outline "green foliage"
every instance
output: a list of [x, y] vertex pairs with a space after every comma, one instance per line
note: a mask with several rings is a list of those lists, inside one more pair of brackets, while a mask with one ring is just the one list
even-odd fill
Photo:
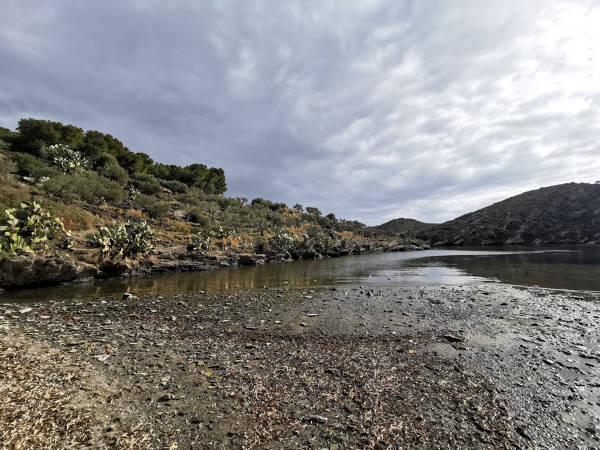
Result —
[[12, 159], [16, 165], [18, 174], [24, 177], [28, 177], [34, 180], [39, 180], [45, 177], [49, 178], [57, 175], [61, 172], [51, 167], [42, 159], [30, 154], [17, 152], [12, 154]]
[[147, 174], [137, 174], [133, 181], [137, 189], [141, 192], [148, 195], [155, 195], [161, 192], [161, 185], [158, 179], [151, 175]]
[[2, 252], [11, 255], [22, 253], [45, 253], [58, 248], [66, 249], [71, 248], [70, 232], [65, 230], [62, 219], [53, 216], [41, 208], [41, 203], [34, 200], [21, 203], [20, 208], [12, 208], [5, 211], [6, 218], [5, 225], [0, 226], [0, 248]]
[[96, 160], [96, 170], [100, 175], [117, 182], [122, 185], [126, 184], [128, 180], [128, 172], [120, 166], [116, 158], [112, 155], [108, 153], [102, 153]]
[[202, 209], [196, 207], [192, 207], [186, 211], [184, 217], [186, 221], [197, 223], [205, 228], [210, 222], [210, 221], [204, 214]]
[[115, 224], [107, 227], [103, 227], [91, 237], [92, 242], [95, 246], [100, 247], [101, 251], [104, 256], [114, 257], [118, 256], [123, 257], [132, 257], [138, 255], [148, 254], [154, 250], [156, 241], [154, 231], [145, 221], [138, 223], [132, 222], [128, 222], [124, 224]]
[[208, 228], [204, 228], [197, 233], [192, 239], [192, 248], [194, 251], [203, 250], [209, 250], [212, 239], [214, 236], [214, 231]]
[[150, 217], [154, 219], [159, 220], [163, 219], [167, 217], [170, 211], [170, 205], [168, 202], [160, 201], [156, 201], [149, 205], [146, 209]]
[[321, 212], [318, 208], [314, 207], [306, 207], [306, 212], [311, 215], [318, 216], [316, 217], [321, 216], [322, 213]]
[[302, 245], [303, 249], [311, 250], [317, 253], [326, 254], [330, 251], [336, 241], [333, 236], [327, 233], [320, 227], [316, 225], [310, 225], [306, 231]]
[[68, 145], [62, 144], [53, 144], [43, 149], [42, 152], [43, 156], [53, 165], [57, 167], [64, 173], [75, 173], [82, 172], [89, 168], [89, 161], [79, 151], [71, 149]]
[[44, 186], [46, 191], [62, 199], [67, 202], [73, 202], [79, 200], [90, 204], [97, 205], [107, 202], [112, 203], [119, 203], [123, 201], [126, 195], [124, 188], [116, 182], [103, 177], [92, 171], [87, 171], [81, 173], [72, 175], [64, 174], [51, 178]]
[[9, 176], [17, 170], [16, 164], [5, 154], [0, 152], [0, 181], [7, 179]]
[[72, 125], [63, 125], [62, 123], [35, 119], [20, 119], [17, 129], [20, 135], [14, 141], [13, 146], [15, 150], [39, 155], [44, 148], [55, 144], [64, 144], [72, 148], [77, 148], [83, 141], [83, 130]]
[[274, 250], [290, 257], [296, 246], [296, 242], [293, 236], [286, 230], [282, 228], [274, 228], [274, 235], [269, 239], [269, 243]]
[[156, 199], [155, 197], [143, 194], [137, 193], [132, 200], [132, 202], [135, 207], [144, 211], [151, 217], [155, 219], [160, 219], [165, 218], [168, 214], [170, 210], [170, 204], [167, 202], [163, 202]]
[[174, 193], [185, 193], [189, 191], [189, 189], [187, 185], [176, 180], [160, 180], [160, 183]]

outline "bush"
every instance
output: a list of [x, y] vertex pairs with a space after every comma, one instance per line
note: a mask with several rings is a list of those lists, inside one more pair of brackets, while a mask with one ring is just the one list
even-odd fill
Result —
[[204, 201], [206, 196], [202, 193], [196, 189], [192, 189], [185, 193], [179, 194], [174, 197], [179, 202], [185, 205], [198, 206]]
[[16, 171], [16, 166], [12, 160], [6, 155], [0, 152], [0, 181], [7, 179], [12, 173]]
[[189, 189], [187, 185], [178, 181], [174, 180], [168, 181], [170, 180], [159, 180], [162, 185], [169, 189], [174, 193], [184, 193], [188, 192]]
[[50, 178], [61, 173], [57, 170], [47, 165], [45, 161], [31, 154], [15, 152], [11, 155], [14, 162], [15, 162], [18, 174], [24, 177], [26, 176], [35, 179], [40, 179], [46, 177]]
[[203, 214], [203, 210], [194, 207], [186, 211], [184, 217], [186, 221], [197, 223], [203, 227], [206, 227], [211, 221]]
[[143, 193], [150, 195], [154, 195], [158, 194], [161, 190], [161, 186], [157, 178], [151, 175], [147, 174], [139, 174], [135, 176], [133, 181], [138, 190]]
[[296, 243], [293, 236], [286, 230], [281, 228], [275, 228], [273, 236], [269, 239], [269, 243], [274, 250], [278, 252], [286, 255], [290, 257], [296, 246]]
[[304, 236], [304, 239], [302, 245], [303, 249], [311, 250], [317, 253], [326, 254], [333, 247], [334, 243], [334, 239], [329, 235], [321, 228], [315, 225], [308, 226], [308, 228]]
[[10, 255], [21, 253], [45, 253], [53, 249], [61, 248], [66, 249], [71, 248], [72, 244], [69, 231], [66, 231], [62, 220], [43, 210], [39, 202], [34, 201], [21, 203], [20, 208], [12, 208], [5, 211], [6, 218], [5, 225], [0, 227], [0, 250]]
[[102, 254], [106, 256], [115, 257], [115, 256], [128, 257], [149, 253], [155, 249], [155, 237], [154, 230], [144, 221], [140, 223], [128, 222], [124, 224], [115, 224], [108, 227], [102, 227], [98, 232], [93, 234], [91, 238], [94, 245], [100, 247]]
[[48, 192], [61, 198], [67, 202], [71, 202], [79, 200], [88, 203], [96, 205], [106, 202], [115, 203], [119, 203], [123, 201], [126, 195], [124, 188], [116, 182], [99, 175], [92, 171], [87, 171], [80, 174], [70, 175], [65, 174], [57, 176], [51, 179], [45, 184], [45, 188]]
[[128, 177], [128, 172], [123, 168], [119, 164], [116, 158], [112, 155], [107, 153], [102, 153], [96, 161], [96, 170], [100, 175], [124, 185], [127, 183]]
[[64, 173], [72, 173], [83, 172], [90, 167], [89, 160], [76, 150], [71, 149], [68, 145], [60, 144], [54, 144], [43, 149], [43, 155], [51, 164], [55, 166]]
[[150, 217], [158, 220], [162, 219], [166, 217], [170, 211], [170, 204], [167, 202], [160, 201], [156, 201], [149, 205], [146, 209]]

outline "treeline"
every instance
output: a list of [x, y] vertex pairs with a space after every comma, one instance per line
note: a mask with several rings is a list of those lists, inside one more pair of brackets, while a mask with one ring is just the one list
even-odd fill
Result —
[[[156, 163], [144, 152], [132, 152], [120, 141], [109, 134], [93, 130], [84, 132], [81, 128], [56, 122], [29, 118], [20, 120], [16, 132], [0, 127], [0, 140], [8, 143], [10, 151], [42, 159], [48, 159], [47, 150], [60, 145], [64, 152], [65, 147], [77, 153], [85, 163], [83, 167], [95, 171], [100, 175], [122, 184], [126, 183], [129, 179], [147, 184], [156, 181], [155, 185], [174, 183], [180, 183], [188, 187], [197, 188], [208, 194], [223, 194], [227, 189], [224, 171], [219, 168], [210, 168], [202, 164], [192, 164], [184, 167]], [[17, 158], [21, 172], [27, 172], [27, 168], [35, 165], [35, 161], [26, 156]], [[25, 175], [40, 175], [29, 173]]]

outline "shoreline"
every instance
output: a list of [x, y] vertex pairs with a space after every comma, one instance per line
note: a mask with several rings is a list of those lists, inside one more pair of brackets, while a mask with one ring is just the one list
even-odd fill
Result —
[[105, 261], [92, 264], [82, 259], [78, 260], [73, 257], [53, 257], [25, 256], [0, 259], [0, 295], [4, 291], [53, 286], [68, 283], [97, 279], [127, 278], [157, 274], [219, 270], [224, 268], [254, 266], [260, 264], [273, 264], [305, 260], [390, 252], [418, 251], [431, 248], [426, 244], [421, 245], [393, 242], [386, 245], [371, 245], [355, 248], [343, 253], [332, 253], [307, 257], [301, 256], [295, 259], [286, 258], [277, 254], [238, 253], [228, 254], [220, 252], [214, 252], [207, 254], [186, 255], [182, 254], [168, 255], [164, 253], [137, 260]]
[[[600, 437], [600, 333], [596, 323], [600, 315], [600, 304], [570, 293], [497, 284], [403, 288], [273, 288], [172, 296], [150, 295], [131, 300], [107, 297], [79, 303], [64, 301], [26, 305], [0, 304], [0, 348], [4, 355], [14, 345], [42, 371], [46, 353], [64, 362], [59, 366], [78, 377], [79, 383], [55, 382], [65, 393], [63, 412], [86, 418], [87, 433], [73, 435], [97, 444], [124, 446], [123, 436], [140, 444], [137, 448], [161, 448], [176, 443], [181, 448], [240, 447], [279, 448], [339, 448], [397, 446], [504, 448], [509, 447], [559, 447], [596, 446]], [[4, 395], [10, 397], [6, 366], [0, 374]], [[3, 429], [11, 429], [10, 419], [0, 413]]]

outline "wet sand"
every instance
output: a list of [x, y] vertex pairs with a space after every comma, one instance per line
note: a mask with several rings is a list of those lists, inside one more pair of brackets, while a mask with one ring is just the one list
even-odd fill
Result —
[[[100, 298], [81, 303], [69, 302], [0, 305], [0, 426], [4, 445], [75, 447], [172, 448], [472, 448], [597, 448], [600, 437], [600, 360], [599, 333], [600, 305], [597, 296], [537, 289], [522, 289], [500, 284], [483, 284], [459, 287], [274, 289], [270, 288], [219, 293], [202, 292], [167, 297], [152, 295], [134, 299]], [[41, 426], [51, 420], [57, 426]]]

